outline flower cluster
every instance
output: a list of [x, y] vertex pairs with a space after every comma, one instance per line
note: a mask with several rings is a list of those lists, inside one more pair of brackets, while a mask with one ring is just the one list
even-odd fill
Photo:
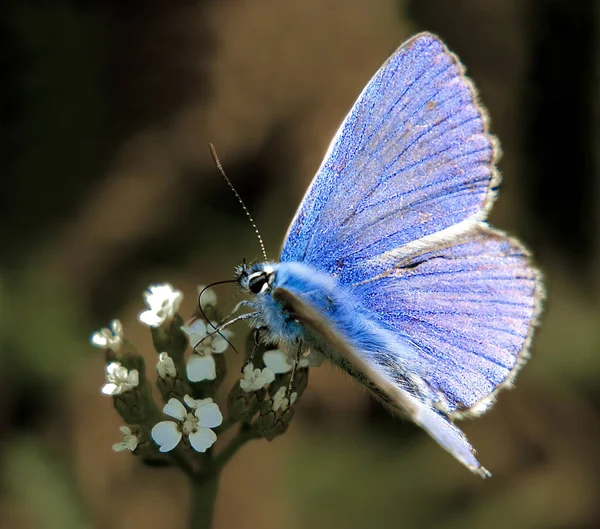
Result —
[[106, 383], [102, 386], [101, 391], [104, 395], [113, 396], [121, 394], [134, 389], [139, 385], [139, 373], [136, 369], [129, 370], [118, 362], [112, 362], [106, 366]]
[[144, 299], [148, 309], [139, 314], [138, 318], [142, 323], [155, 328], [171, 321], [178, 310], [183, 297], [181, 291], [174, 289], [171, 284], [166, 283], [159, 285], [151, 285], [144, 294]]
[[119, 320], [116, 319], [111, 321], [109, 328], [104, 328], [99, 331], [95, 332], [91, 335], [90, 341], [93, 346], [103, 349], [111, 350], [117, 353], [119, 352], [123, 344], [123, 326]]
[[[150, 328], [156, 355], [156, 382], [165, 403], [161, 410], [169, 419], [159, 421], [160, 409], [154, 402], [146, 373], [144, 360], [125, 338], [123, 326], [117, 319], [111, 321], [109, 327], [93, 333], [90, 338], [91, 345], [105, 350], [105, 382], [100, 389], [101, 393], [112, 398], [115, 408], [127, 424], [120, 428], [122, 440], [111, 447], [118, 452], [130, 452], [147, 460], [181, 465], [189, 473], [201, 473], [207, 457], [211, 458], [211, 448], [217, 440], [219, 432], [236, 423], [242, 424], [238, 434], [244, 440], [262, 437], [270, 440], [286, 430], [293, 414], [293, 408], [306, 384], [308, 367], [318, 365], [321, 359], [313, 353], [303, 355], [298, 360], [281, 350], [252, 347], [242, 368], [242, 372], [229, 393], [228, 400], [229, 417], [225, 420], [219, 406], [213, 399], [226, 373], [225, 354], [234, 335], [225, 328], [216, 306], [217, 300], [213, 290], [200, 287], [202, 308], [185, 324], [178, 312], [183, 299], [182, 293], [169, 284], [150, 285], [144, 294], [146, 308], [137, 316], [140, 322]], [[194, 453], [203, 454], [195, 459]]]

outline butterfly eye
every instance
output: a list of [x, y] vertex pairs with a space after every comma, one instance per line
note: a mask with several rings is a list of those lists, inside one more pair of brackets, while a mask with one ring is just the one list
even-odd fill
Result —
[[257, 294], [261, 292], [268, 281], [268, 277], [266, 273], [263, 272], [251, 275], [248, 280], [248, 288], [252, 293]]

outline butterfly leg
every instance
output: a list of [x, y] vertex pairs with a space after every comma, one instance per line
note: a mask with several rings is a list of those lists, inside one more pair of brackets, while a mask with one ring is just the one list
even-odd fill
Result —
[[255, 313], [247, 313], [239, 316], [227, 322], [216, 327], [214, 331], [208, 333], [204, 336], [195, 344], [194, 349], [198, 347], [202, 342], [210, 336], [216, 334], [220, 334], [222, 330], [239, 321], [251, 318], [255, 316]]
[[302, 352], [302, 343], [299, 339], [297, 342], [298, 346], [292, 369], [290, 380], [288, 386], [288, 394], [291, 394], [292, 386], [298, 367], [300, 360]]
[[254, 342], [252, 350], [248, 358], [248, 361], [252, 361], [255, 355], [257, 349], [260, 344], [260, 333], [263, 331], [267, 331], [269, 327], [263, 326], [258, 326], [260, 327], [256, 327], [252, 330], [254, 335]]

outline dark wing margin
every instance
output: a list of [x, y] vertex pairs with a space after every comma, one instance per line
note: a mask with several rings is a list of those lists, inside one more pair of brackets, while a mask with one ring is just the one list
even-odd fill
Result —
[[446, 450], [471, 471], [485, 478], [492, 475], [475, 458], [475, 451], [462, 432], [448, 417], [396, 385], [381, 373], [376, 366], [368, 363], [355, 352], [350, 344], [333, 328], [328, 324], [316, 309], [285, 288], [277, 287], [272, 292], [273, 298], [281, 304], [286, 311], [290, 312], [310, 334], [332, 346], [339, 356], [331, 360], [374, 393], [382, 402], [396, 412], [409, 418], [422, 428]]

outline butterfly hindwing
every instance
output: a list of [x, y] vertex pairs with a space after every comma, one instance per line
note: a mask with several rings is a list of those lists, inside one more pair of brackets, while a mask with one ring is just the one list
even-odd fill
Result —
[[368, 356], [355, 349], [349, 341], [342, 336], [334, 326], [329, 324], [319, 309], [311, 304], [310, 298], [286, 288], [278, 287], [273, 290], [273, 298], [302, 325], [304, 329], [321, 343], [334, 349], [336, 354], [331, 359], [357, 380], [370, 389], [383, 403], [394, 411], [408, 417], [420, 426], [444, 448], [472, 471], [486, 478], [491, 475], [476, 459], [474, 450], [461, 430], [445, 415], [402, 388], [387, 376], [384, 370], [367, 360]]
[[463, 74], [462, 65], [437, 37], [424, 33], [413, 38], [400, 47], [375, 75], [360, 96], [342, 124], [289, 229], [281, 254], [281, 261], [303, 261], [337, 276], [341, 270], [350, 270], [364, 259], [377, 255], [459, 224], [483, 217], [497, 181], [494, 163], [496, 156], [496, 143], [487, 132], [486, 119], [470, 82]]
[[402, 337], [407, 337], [420, 351], [417, 362], [410, 366], [440, 397], [445, 412], [455, 416], [480, 414], [488, 408], [498, 389], [510, 382], [527, 357], [527, 349], [539, 309], [542, 293], [537, 271], [530, 266], [526, 250], [500, 232], [481, 226], [458, 238], [409, 256], [392, 258], [388, 256], [375, 258], [363, 265], [373, 271], [386, 269], [369, 279], [355, 285], [351, 288], [366, 307], [376, 313]]

